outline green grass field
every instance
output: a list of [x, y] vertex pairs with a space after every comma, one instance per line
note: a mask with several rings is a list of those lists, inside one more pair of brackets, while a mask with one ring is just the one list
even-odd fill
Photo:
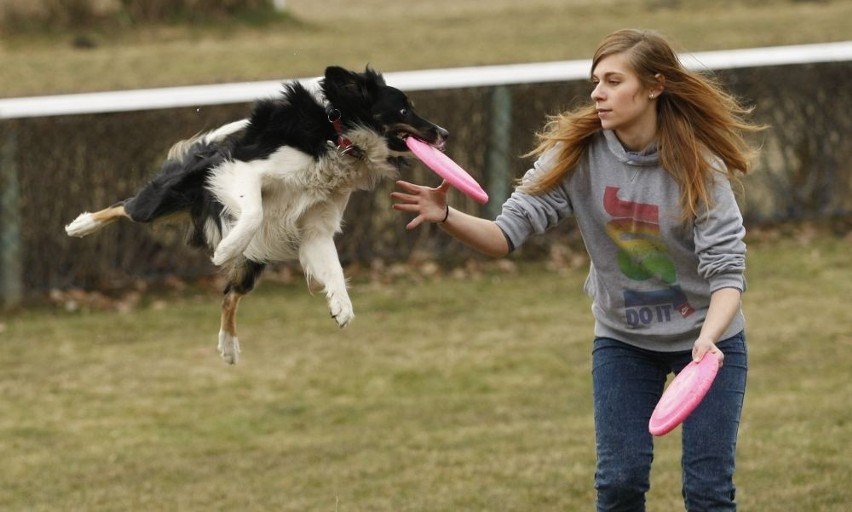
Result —
[[[215, 353], [218, 296], [200, 291], [151, 295], [131, 313], [35, 309], [0, 320], [0, 394], [4, 398], [0, 425], [0, 509], [13, 511], [84, 510], [403, 511], [590, 510], [593, 505], [593, 432], [590, 389], [591, 312], [581, 289], [586, 269], [547, 270], [543, 265], [519, 264], [515, 272], [486, 270], [466, 277], [399, 278], [390, 284], [355, 278], [351, 290], [358, 317], [350, 328], [340, 331], [328, 317], [322, 297], [306, 294], [303, 284], [266, 283], [244, 303], [240, 316], [244, 359], [235, 367], [226, 366]], [[852, 293], [849, 238], [797, 229], [793, 237], [752, 235], [746, 296], [751, 372], [739, 446], [738, 493], [742, 511], [842, 511], [852, 500], [848, 479], [852, 441], [848, 401], [852, 363], [852, 326], [845, 301]], [[648, 510], [679, 510], [679, 429], [659, 440]]]

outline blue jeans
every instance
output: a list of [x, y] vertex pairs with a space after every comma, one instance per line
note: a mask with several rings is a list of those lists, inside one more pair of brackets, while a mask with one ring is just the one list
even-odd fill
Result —
[[[648, 430], [650, 416], [663, 391], [667, 375], [672, 372], [678, 373], [691, 359], [691, 352], [666, 353], [647, 351], [609, 338], [595, 338], [593, 352], [593, 382], [597, 462], [595, 477], [598, 512], [645, 511], [645, 494], [650, 487], [650, 470], [653, 457], [653, 437]], [[708, 394], [682, 425], [682, 443], [683, 493], [686, 510], [690, 512], [735, 511], [733, 479], [736, 443], [747, 378], [747, 351], [744, 332], [716, 344], [726, 357]]]

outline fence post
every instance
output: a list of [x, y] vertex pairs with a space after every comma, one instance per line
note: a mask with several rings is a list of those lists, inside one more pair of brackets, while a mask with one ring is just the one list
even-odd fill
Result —
[[489, 201], [486, 205], [485, 212], [488, 217], [492, 219], [499, 215], [503, 202], [509, 197], [509, 183], [511, 178], [509, 153], [511, 145], [512, 117], [512, 96], [510, 87], [506, 85], [500, 85], [493, 88], [491, 92], [489, 132], [486, 161], [486, 179]]
[[22, 277], [20, 222], [20, 190], [17, 171], [17, 137], [15, 127], [11, 125], [0, 143], [0, 298], [5, 308], [10, 309], [16, 307], [21, 303], [23, 290]]

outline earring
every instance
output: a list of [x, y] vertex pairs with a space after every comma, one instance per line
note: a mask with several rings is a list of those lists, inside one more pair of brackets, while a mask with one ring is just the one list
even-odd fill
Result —
[[654, 99], [655, 97], [655, 95], [651, 94], [650, 96], [649, 94], [649, 99]]

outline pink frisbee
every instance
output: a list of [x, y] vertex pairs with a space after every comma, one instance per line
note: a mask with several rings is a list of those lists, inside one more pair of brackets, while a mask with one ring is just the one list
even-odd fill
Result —
[[698, 362], [691, 361], [671, 382], [660, 399], [651, 416], [649, 423], [649, 430], [652, 435], [659, 436], [665, 435], [683, 422], [699, 404], [710, 388], [718, 371], [719, 365], [718, 357], [708, 353]]
[[404, 141], [413, 154], [432, 170], [457, 189], [481, 204], [488, 202], [488, 195], [474, 179], [462, 168], [455, 162], [439, 150], [428, 144], [413, 137], [407, 137]]

